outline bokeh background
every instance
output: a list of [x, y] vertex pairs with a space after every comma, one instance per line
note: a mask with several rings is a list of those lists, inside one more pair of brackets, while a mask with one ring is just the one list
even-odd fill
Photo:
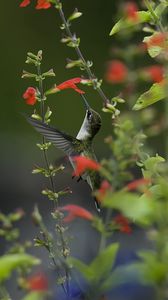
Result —
[[[30, 81], [21, 79], [22, 69], [31, 70], [31, 66], [25, 64], [26, 54], [29, 50], [35, 54], [38, 50], [43, 49], [43, 72], [53, 68], [56, 74], [56, 78], [48, 79], [45, 87], [51, 87], [54, 83], [58, 84], [70, 78], [79, 76], [83, 73], [79, 69], [65, 70], [66, 58], [76, 59], [76, 55], [73, 49], [66, 46], [60, 42], [62, 33], [59, 27], [61, 23], [56, 10], [34, 10], [35, 1], [27, 8], [19, 8], [20, 0], [15, 1], [1, 1], [0, 22], [1, 33], [0, 37], [1, 45], [0, 49], [1, 67], [0, 71], [1, 81], [0, 138], [0, 149], [1, 169], [0, 192], [1, 198], [0, 211], [9, 212], [21, 206], [26, 212], [27, 216], [21, 225], [23, 230], [22, 235], [31, 238], [37, 233], [31, 222], [30, 215], [35, 203], [39, 205], [45, 219], [50, 227], [50, 215], [49, 210], [53, 205], [41, 194], [41, 190], [46, 184], [43, 177], [31, 175], [31, 171], [34, 164], [43, 164], [42, 154], [38, 149], [35, 144], [40, 141], [40, 137], [26, 121], [22, 115], [23, 112], [32, 113], [33, 108], [26, 105], [22, 96], [27, 87], [34, 84]], [[132, 36], [119, 37], [109, 37], [109, 33], [113, 24], [120, 14], [119, 8], [125, 1], [98, 0], [94, 1], [64, 0], [63, 3], [66, 16], [70, 15], [76, 6], [84, 15], [78, 20], [74, 21], [72, 28], [81, 39], [80, 47], [87, 60], [93, 61], [93, 71], [98, 78], [104, 78], [108, 61], [117, 57], [115, 49], [121, 46], [127, 53]], [[85, 114], [80, 97], [72, 89], [49, 97], [48, 104], [53, 112], [52, 123], [71, 134], [76, 135]], [[87, 209], [95, 210], [90, 194], [90, 188], [83, 182], [77, 183], [71, 179], [71, 170], [60, 150], [52, 149], [49, 154], [52, 162], [65, 163], [66, 167], [64, 173], [55, 177], [58, 190], [63, 187], [70, 186], [74, 193], [63, 200], [63, 204], [69, 202], [78, 203], [82, 202]], [[90, 88], [86, 88], [87, 92], [87, 98], [91, 106], [102, 115], [102, 130], [95, 139], [95, 150], [99, 159], [110, 154], [103, 142], [105, 137], [112, 133], [111, 117], [101, 111], [102, 101], [98, 94]], [[78, 245], [72, 243], [72, 252], [82, 257], [86, 256], [90, 257], [94, 256], [95, 250], [91, 244], [88, 245], [88, 226], [83, 223], [81, 228], [82, 232], [78, 232], [76, 223], [72, 225], [73, 233], [81, 240]], [[125, 238], [118, 236], [124, 246], [125, 252], [131, 257], [130, 250], [146, 245], [146, 237], [137, 230], [134, 236]], [[104, 82], [102, 87], [109, 98], [116, 96], [121, 87]], [[157, 143], [157, 137], [152, 137], [151, 141], [155, 152], [164, 153], [164, 144]], [[151, 60], [145, 56], [136, 61], [136, 65], [148, 64]], [[142, 35], [138, 33], [134, 38], [134, 43], [142, 41]], [[44, 256], [43, 250], [37, 250], [38, 255]], [[145, 82], [140, 88], [145, 91]], [[162, 102], [159, 106], [161, 112], [163, 108]], [[135, 112], [136, 119], [140, 113]], [[133, 294], [129, 299], [135, 299]], [[126, 299], [121, 297], [114, 299]]]

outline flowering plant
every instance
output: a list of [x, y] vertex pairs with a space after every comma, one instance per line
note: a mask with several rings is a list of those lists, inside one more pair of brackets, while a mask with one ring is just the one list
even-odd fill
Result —
[[[84, 58], [80, 44], [80, 39], [72, 31], [72, 23], [83, 14], [76, 9], [67, 19], [64, 13], [64, 6], [60, 0], [36, 0], [35, 9], [56, 10], [62, 21], [61, 28], [63, 35], [61, 42], [72, 48], [76, 53], [76, 59], [68, 59], [66, 69], [77, 67], [81, 73], [78, 78], [76, 74], [71, 78], [47, 87], [50, 78], [56, 78], [53, 69], [43, 72], [44, 60], [42, 49], [36, 53], [28, 52], [26, 60], [29, 69], [23, 71], [22, 78], [33, 81], [22, 94], [25, 104], [34, 108], [30, 115], [26, 115], [25, 119], [41, 134], [41, 142], [36, 144], [43, 157], [44, 164], [33, 167], [32, 173], [42, 175], [45, 179], [45, 185], [41, 192], [52, 204], [52, 209], [48, 212], [54, 225], [53, 230], [48, 228], [36, 204], [31, 216], [40, 233], [34, 239], [36, 247], [44, 248], [48, 253], [54, 275], [54, 287], [50, 285], [49, 280], [43, 272], [31, 274], [32, 268], [41, 263], [35, 256], [27, 253], [31, 246], [31, 242], [19, 243], [19, 230], [15, 228], [15, 222], [23, 218], [23, 211], [19, 210], [7, 215], [0, 213], [0, 236], [12, 244], [8, 251], [0, 257], [0, 300], [8, 300], [13, 298], [7, 288], [6, 282], [16, 270], [18, 278], [17, 283], [25, 294], [21, 300], [62, 299], [95, 300], [112, 299], [115, 288], [121, 288], [123, 284], [136, 283], [150, 287], [155, 298], [159, 300], [166, 299], [168, 281], [167, 277], [168, 267], [167, 261], [168, 253], [167, 241], [168, 199], [168, 191], [167, 184], [168, 170], [166, 158], [152, 152], [148, 141], [155, 136], [160, 137], [163, 129], [167, 134], [167, 122], [158, 122], [159, 113], [155, 110], [156, 103], [161, 100], [167, 98], [167, 38], [166, 25], [164, 21], [168, 5], [167, 1], [160, 0], [156, 1], [145, 0], [140, 8], [135, 1], [125, 3], [121, 6], [122, 18], [114, 24], [110, 32], [110, 36], [119, 35], [118, 48], [107, 64], [104, 79], [105, 83], [117, 87], [118, 93], [107, 97], [102, 86], [102, 80], [98, 79], [92, 70], [93, 63]], [[73, 92], [84, 103], [85, 111], [85, 118], [76, 138], [52, 126], [54, 113], [48, 105], [54, 98], [58, 99], [65, 89], [67, 93]], [[71, 173], [78, 181], [83, 179], [90, 187], [90, 193], [95, 207], [85, 207], [86, 203], [71, 203], [73, 196], [73, 189], [66, 186], [58, 189], [56, 183], [56, 178], [63, 175], [65, 167], [62, 163], [52, 162], [49, 158], [49, 151], [52, 146], [62, 150], [68, 157], [73, 169]], [[73, 247], [80, 247], [77, 243], [72, 244], [70, 238], [71, 223], [82, 220], [97, 237], [99, 241], [93, 240], [94, 256], [87, 262], [73, 254]], [[102, 103], [102, 116], [112, 115], [107, 128], [111, 128], [112, 134], [104, 139], [104, 147], [108, 148], [109, 155], [97, 160], [91, 143], [101, 127], [101, 118], [97, 106], [94, 111], [88, 100], [90, 92], [97, 93]], [[129, 241], [137, 232], [138, 227], [146, 236], [150, 247], [144, 247], [137, 251], [134, 259], [126, 264], [118, 264], [122, 245], [119, 241], [118, 236]], [[132, 43], [125, 52], [120, 45], [124, 33]], [[133, 59], [137, 57], [143, 62], [143, 58], [150, 56], [150, 65], [137, 66]], [[142, 31], [143, 39], [139, 40], [138, 46], [133, 44], [138, 30]], [[32, 4], [30, 0], [25, 0], [20, 2], [20, 7], [25, 9]], [[140, 92], [144, 86], [149, 87], [147, 91]], [[166, 157], [168, 149], [166, 137], [165, 148]], [[165, 111], [167, 112], [167, 103], [165, 99]], [[66, 204], [61, 204], [66, 198]], [[92, 242], [87, 239], [87, 244]], [[61, 109], [66, 110], [66, 106]]]

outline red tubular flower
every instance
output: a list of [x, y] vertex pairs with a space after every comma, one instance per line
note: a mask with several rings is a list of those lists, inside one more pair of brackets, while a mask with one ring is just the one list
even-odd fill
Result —
[[114, 219], [115, 224], [119, 225], [119, 230], [124, 233], [130, 234], [132, 232], [132, 228], [130, 226], [129, 220], [127, 218], [120, 214], [118, 214]]
[[144, 69], [145, 72], [148, 77], [149, 75], [149, 80], [150, 78], [153, 82], [157, 82], [158, 83], [162, 81], [164, 77], [164, 71], [162, 66], [158, 65], [154, 65], [150, 66]]
[[126, 16], [128, 19], [129, 20], [134, 22], [138, 21], [138, 16], [137, 11], [138, 13], [138, 8], [136, 4], [137, 3], [132, 2], [128, 2], [125, 7], [126, 12]]
[[62, 90], [69, 89], [73, 89], [80, 94], [84, 94], [85, 92], [79, 89], [76, 85], [77, 84], [82, 82], [83, 80], [82, 78], [78, 77], [77, 78], [73, 78], [62, 83], [54, 87], [53, 92], [53, 93], [58, 92]]
[[111, 83], [119, 83], [123, 82], [126, 78], [128, 74], [128, 71], [124, 63], [119, 60], [113, 60], [108, 64], [107, 71], [105, 76], [107, 81]]
[[153, 47], [158, 46], [163, 47], [165, 42], [166, 37], [165, 34], [160, 32], [161, 33], [157, 33], [152, 36], [151, 37], [148, 41], [147, 44], [148, 47]]
[[29, 5], [30, 4], [30, 0], [23, 0], [20, 5], [20, 7], [25, 7]]
[[48, 290], [48, 282], [47, 278], [43, 273], [39, 273], [39, 274], [34, 275], [28, 278], [27, 285], [29, 290], [34, 291], [44, 291]]
[[36, 9], [47, 9], [51, 7], [51, 3], [47, 2], [49, 1], [43, 0], [38, 0], [37, 2]]
[[76, 166], [75, 170], [73, 174], [75, 176], [79, 176], [87, 170], [90, 169], [88, 170], [93, 170], [98, 171], [100, 168], [100, 164], [93, 160], [84, 156], [75, 156], [74, 158], [73, 156], [73, 161], [74, 161]]
[[126, 187], [128, 191], [136, 190], [137, 189], [142, 186], [147, 185], [151, 183], [151, 179], [147, 178], [142, 178], [135, 180], [129, 183]]
[[70, 222], [76, 218], [77, 217], [89, 220], [89, 221], [93, 220], [94, 216], [87, 210], [77, 205], [71, 204], [72, 205], [67, 205], [59, 208], [59, 211], [67, 211], [68, 213], [67, 217], [66, 217], [62, 220], [67, 223]]
[[30, 105], [34, 105], [36, 102], [37, 101], [36, 96], [36, 89], [32, 87], [28, 87], [24, 94], [23, 95], [24, 100], [25, 98], [26, 104]]
[[111, 186], [107, 180], [103, 180], [101, 184], [99, 189], [98, 190], [97, 199], [100, 201], [102, 201], [108, 191], [110, 190]]
[[[46, 0], [37, 0], [36, 10], [37, 9], [47, 9], [51, 7], [51, 3], [50, 3]], [[20, 5], [20, 7], [25, 7], [29, 5], [30, 4], [30, 0], [23, 0]]]

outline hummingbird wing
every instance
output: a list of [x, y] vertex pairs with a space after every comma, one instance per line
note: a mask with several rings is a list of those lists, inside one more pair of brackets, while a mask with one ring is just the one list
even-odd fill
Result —
[[81, 151], [80, 152], [81, 145], [81, 141], [53, 127], [42, 122], [31, 117], [27, 117], [27, 121], [40, 133], [46, 138], [46, 140], [50, 142], [55, 146], [65, 152], [68, 156], [79, 155]]

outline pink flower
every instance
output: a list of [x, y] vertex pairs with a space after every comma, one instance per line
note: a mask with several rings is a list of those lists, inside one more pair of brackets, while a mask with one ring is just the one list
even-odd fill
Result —
[[124, 233], [130, 234], [132, 231], [132, 229], [129, 224], [130, 224], [128, 219], [122, 215], [120, 214], [118, 214], [115, 218], [114, 216], [114, 220], [115, 224], [119, 225], [119, 230]]
[[37, 101], [36, 96], [36, 89], [32, 87], [28, 87], [24, 94], [23, 95], [24, 100], [25, 98], [26, 104], [30, 105], [34, 105], [36, 102]]
[[113, 83], [119, 83], [123, 82], [126, 78], [128, 74], [128, 72], [127, 68], [124, 63], [119, 60], [112, 60], [108, 65], [105, 77], [108, 82]]
[[164, 71], [162, 66], [158, 65], [152, 65], [150, 66], [145, 68], [144, 71], [145, 73], [149, 78], [151, 80], [154, 82], [157, 82], [158, 83], [162, 81], [164, 77]]
[[75, 176], [79, 176], [85, 172], [85, 171], [89, 169], [89, 170], [93, 170], [98, 171], [100, 168], [100, 164], [93, 160], [84, 156], [76, 156], [72, 158], [75, 163], [75, 170], [73, 174]]
[[[46, 0], [37, 0], [36, 10], [37, 9], [47, 9], [51, 7], [51, 3], [50, 3]], [[25, 7], [29, 5], [31, 1], [29, 0], [23, 0], [20, 5], [20, 7]]]
[[66, 217], [62, 220], [67, 223], [70, 222], [76, 218], [77, 217], [89, 220], [89, 221], [93, 220], [94, 216], [87, 210], [77, 205], [71, 204], [72, 205], [67, 205], [59, 208], [59, 211], [67, 211], [68, 213], [67, 217]]
[[153, 47], [158, 46], [163, 47], [165, 43], [166, 37], [167, 36], [163, 33], [159, 32], [155, 34], [151, 36], [151, 38], [147, 41], [147, 45], [148, 49], [149, 47]]
[[83, 80], [82, 78], [78, 77], [74, 78], [73, 78], [64, 82], [60, 84], [55, 86], [52, 91], [53, 93], [58, 92], [62, 90], [69, 89], [73, 89], [80, 94], [84, 94], [85, 92], [79, 89], [76, 85], [77, 84], [82, 82]]
[[27, 283], [28, 289], [32, 291], [44, 291], [48, 290], [48, 282], [47, 278], [43, 273], [39, 273], [39, 274], [34, 275], [28, 278]]

